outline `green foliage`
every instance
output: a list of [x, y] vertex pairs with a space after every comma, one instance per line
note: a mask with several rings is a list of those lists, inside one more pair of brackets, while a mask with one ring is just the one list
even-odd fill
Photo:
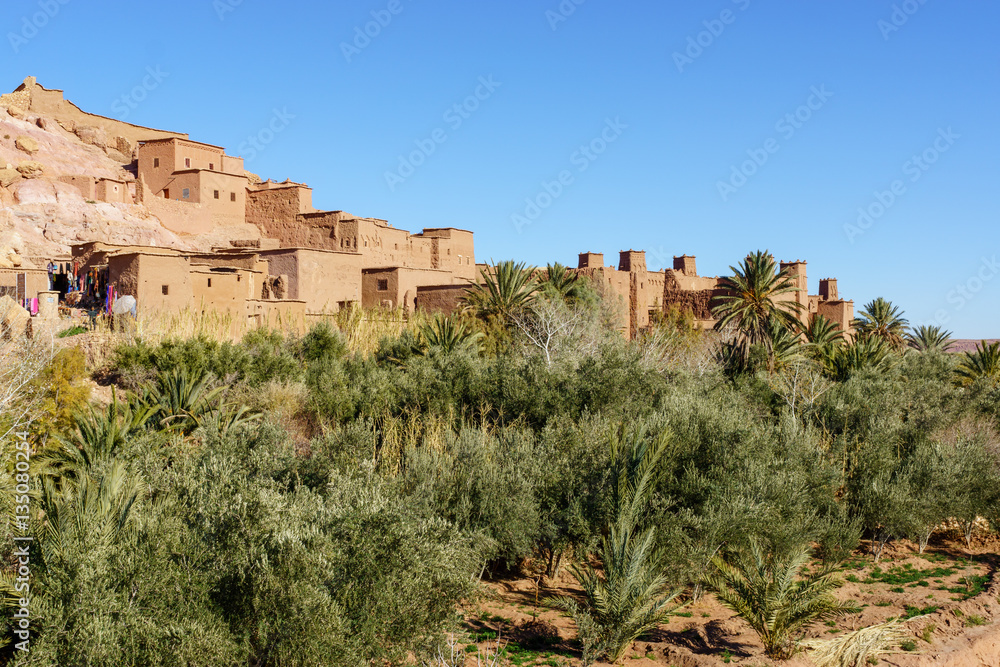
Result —
[[873, 338], [879, 340], [893, 350], [902, 350], [906, 345], [906, 329], [909, 323], [903, 316], [903, 312], [886, 299], [879, 297], [864, 306], [858, 317], [854, 322], [861, 338]]
[[483, 320], [495, 320], [505, 325], [514, 317], [529, 309], [539, 288], [534, 276], [535, 268], [508, 259], [495, 264], [481, 271], [481, 281], [468, 289], [464, 298], [465, 306]]
[[968, 385], [980, 380], [986, 381], [996, 385], [1000, 380], [1000, 342], [989, 344], [984, 341], [977, 345], [976, 351], [964, 353], [962, 360], [956, 372], [959, 383]]
[[656, 545], [655, 527], [645, 525], [658, 462], [666, 449], [668, 436], [665, 431], [651, 441], [643, 427], [626, 432], [622, 429], [611, 436], [610, 522], [598, 552], [602, 565], [601, 573], [589, 565], [573, 566], [572, 573], [583, 588], [584, 604], [568, 598], [553, 600], [553, 604], [567, 611], [576, 619], [582, 635], [600, 647], [600, 652], [612, 662], [617, 662], [637, 638], [666, 620], [678, 606], [671, 604], [680, 591], [672, 589], [663, 571], [663, 555]]
[[[775, 335], [795, 328], [798, 321], [796, 316], [803, 306], [793, 297], [798, 290], [795, 286], [790, 267], [780, 269], [769, 251], [757, 251], [752, 253], [737, 267], [730, 267], [734, 275], [722, 279], [719, 286], [728, 293], [716, 298], [712, 305], [713, 316], [717, 319], [716, 330], [724, 330], [731, 326], [735, 328], [747, 345], [763, 345], [767, 354], [769, 369], [773, 369], [773, 357], [775, 353]], [[730, 355], [742, 351], [743, 359], [749, 359], [750, 347], [730, 350]], [[786, 348], [790, 337], [786, 337], [779, 343]]]
[[53, 434], [70, 429], [73, 423], [73, 416], [85, 407], [90, 396], [90, 389], [86, 384], [87, 374], [84, 354], [77, 348], [65, 348], [57, 352], [34, 380], [28, 390], [39, 398], [39, 402], [33, 413], [32, 434], [38, 441], [45, 443]]
[[709, 582], [720, 602], [744, 618], [760, 637], [767, 655], [774, 659], [788, 659], [794, 654], [799, 632], [814, 623], [837, 617], [856, 610], [852, 606], [836, 601], [831, 592], [841, 585], [830, 572], [822, 572], [812, 575], [800, 576], [810, 557], [809, 547], [805, 544], [784, 553], [769, 549], [757, 540], [753, 540], [748, 550], [741, 552], [731, 551], [724, 556], [712, 559], [717, 571], [709, 576]]
[[905, 335], [906, 342], [910, 348], [919, 352], [948, 352], [950, 348], [955, 344], [952, 341], [952, 332], [946, 331], [941, 327], [935, 326], [922, 325], [913, 329]]

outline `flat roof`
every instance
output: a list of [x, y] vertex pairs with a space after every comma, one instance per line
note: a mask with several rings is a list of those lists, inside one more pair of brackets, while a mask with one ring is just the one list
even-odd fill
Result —
[[266, 250], [262, 249], [256, 249], [254, 253], [260, 255], [280, 253], [287, 253], [297, 251], [305, 251], [354, 256], [359, 258], [363, 257], [362, 253], [339, 251], [341, 250], [331, 250], [318, 248], [302, 247], [297, 246], [293, 247], [286, 247]]
[[187, 169], [183, 169], [172, 172], [173, 174], [205, 172], [238, 178], [246, 180], [248, 178], [244, 175], [231, 173], [222, 171], [198, 168], [191, 168]]
[[431, 272], [446, 273], [450, 274], [451, 271], [444, 269], [398, 266], [387, 266], [383, 267], [369, 267], [361, 269], [363, 273], [374, 272], [380, 272], [404, 270], [414, 271]]
[[470, 230], [460, 228], [452, 227], [440, 227], [436, 228], [425, 228], [422, 230], [423, 232], [432, 231], [448, 231], [446, 230], [455, 231], [459, 231], [471, 233], [475, 233]]
[[200, 142], [185, 138], [179, 137], [171, 137], [167, 138], [144, 140], [139, 142], [141, 145], [153, 143], [158, 143], [178, 141], [198, 145], [217, 149], [225, 151], [225, 147]]

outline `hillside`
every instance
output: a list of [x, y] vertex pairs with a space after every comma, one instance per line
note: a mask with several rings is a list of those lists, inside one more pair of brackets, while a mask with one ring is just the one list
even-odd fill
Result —
[[[182, 235], [170, 231], [147, 207], [136, 203], [136, 178], [133, 163], [134, 151], [140, 141], [166, 137], [188, 135], [144, 128], [87, 113], [62, 98], [62, 92], [45, 89], [30, 77], [14, 92], [0, 98], [0, 267], [29, 265], [32, 258], [49, 258], [68, 255], [72, 244], [90, 241], [203, 250], [228, 243], [232, 230], [217, 230], [196, 236]], [[109, 179], [128, 191], [123, 203], [109, 203], [88, 198], [75, 183], [96, 179]]]

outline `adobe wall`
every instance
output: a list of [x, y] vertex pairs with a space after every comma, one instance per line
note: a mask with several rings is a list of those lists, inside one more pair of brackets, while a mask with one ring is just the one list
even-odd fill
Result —
[[849, 336], [853, 335], [854, 305], [854, 301], [821, 301], [818, 302], [817, 313], [838, 324], [841, 330]]
[[269, 187], [266, 183], [250, 188], [246, 193], [246, 222], [254, 225], [259, 228], [264, 236], [277, 239], [285, 246], [295, 247], [308, 240], [308, 232], [302, 228], [304, 224], [297, 218], [300, 214], [313, 212], [311, 200], [311, 189], [301, 186]]
[[125, 203], [132, 204], [133, 201], [128, 188], [124, 182], [115, 181], [107, 179], [99, 179], [94, 188], [94, 198], [100, 201], [110, 203]]
[[192, 296], [194, 305], [204, 310], [214, 310], [242, 316], [246, 311], [247, 299], [258, 296], [254, 292], [255, 284], [261, 284], [261, 278], [250, 271], [214, 271], [209, 268], [192, 267], [190, 271], [190, 279], [192, 286]]
[[[401, 306], [408, 312], [414, 312], [417, 307], [417, 297], [420, 287], [450, 285], [456, 282], [451, 272], [437, 269], [416, 269], [395, 267], [384, 269], [363, 269], [362, 274], [362, 306], [368, 308]], [[379, 280], [385, 281], [386, 290], [378, 290]], [[469, 284], [464, 284], [461, 289], [466, 289]]]
[[[20, 300], [26, 298], [37, 298], [38, 293], [49, 289], [49, 282], [47, 270], [35, 268], [31, 269], [25, 268], [0, 268], [0, 288], [12, 288], [12, 297], [20, 304]], [[23, 291], [18, 289], [19, 285], [23, 285]], [[3, 289], [4, 293], [9, 289]]]
[[91, 126], [103, 129], [109, 137], [122, 136], [133, 144], [143, 141], [172, 137], [187, 138], [187, 134], [154, 129], [131, 124], [118, 120], [85, 112], [69, 101], [64, 99], [64, 91], [46, 89], [37, 83], [33, 77], [29, 77], [10, 95], [4, 95], [0, 102], [9, 102], [25, 110], [50, 117], [65, 124], [74, 123], [78, 126]]
[[212, 212], [207, 208], [193, 202], [176, 201], [155, 196], [147, 192], [148, 196], [143, 198], [143, 203], [149, 211], [161, 221], [164, 227], [173, 232], [180, 234], [196, 235], [209, 233], [213, 231], [213, 219]]
[[190, 279], [189, 266], [187, 257], [138, 254], [121, 254], [108, 257], [109, 279], [120, 295], [130, 295], [136, 298], [138, 310], [145, 313], [154, 313], [164, 311], [179, 311], [192, 306], [192, 287]]
[[362, 284], [361, 257], [355, 254], [301, 248], [261, 251], [261, 258], [269, 263], [269, 276], [288, 275], [288, 298], [306, 302], [306, 314], [332, 313], [349, 303], [360, 303], [362, 296]]
[[431, 313], [440, 313], [448, 316], [461, 309], [461, 301], [468, 287], [464, 285], [439, 285], [435, 286], [418, 287], [415, 304], [418, 309]]
[[250, 326], [259, 328], [263, 327], [285, 331], [292, 331], [304, 333], [306, 329], [306, 302], [298, 300], [247, 300], [247, 315]]
[[[413, 235], [413, 239], [436, 239], [437, 243], [431, 243], [431, 267], [449, 271], [458, 277], [470, 280], [474, 280], [476, 276], [473, 233], [468, 231], [449, 228], [425, 229], [421, 234]], [[420, 266], [420, 254], [413, 258], [416, 266]]]
[[77, 188], [85, 200], [97, 200], [96, 189], [96, 180], [94, 177], [85, 175], [76, 175], [68, 176], [59, 177], [59, 181], [67, 183]]

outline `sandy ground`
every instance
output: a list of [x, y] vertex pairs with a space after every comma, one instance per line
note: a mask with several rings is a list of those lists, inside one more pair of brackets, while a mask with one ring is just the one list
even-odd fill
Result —
[[[862, 611], [825, 624], [812, 625], [805, 637], [821, 639], [904, 616], [917, 615], [906, 624], [912, 635], [910, 650], [883, 657], [879, 664], [897, 667], [1000, 667], [1000, 583], [995, 575], [1000, 561], [1000, 539], [978, 540], [969, 550], [957, 535], [933, 540], [923, 556], [916, 553], [916, 547], [907, 542], [895, 543], [876, 567], [868, 553], [860, 552], [840, 572], [845, 584], [836, 593], [840, 599], [853, 601]], [[487, 582], [485, 596], [465, 611], [470, 648], [485, 648], [497, 633], [508, 643], [508, 663], [515, 665], [581, 665], [574, 622], [561, 612], [547, 608], [543, 603], [547, 597], [579, 594], [580, 588], [565, 569], [554, 580], [532, 575], [530, 563], [522, 574]], [[766, 666], [778, 664], [796, 667], [814, 664], [805, 652], [781, 664], [764, 657], [758, 638], [744, 621], [721, 605], [708, 594], [649, 635], [638, 640], [619, 664], [637, 667], [711, 667], [726, 665]]]

